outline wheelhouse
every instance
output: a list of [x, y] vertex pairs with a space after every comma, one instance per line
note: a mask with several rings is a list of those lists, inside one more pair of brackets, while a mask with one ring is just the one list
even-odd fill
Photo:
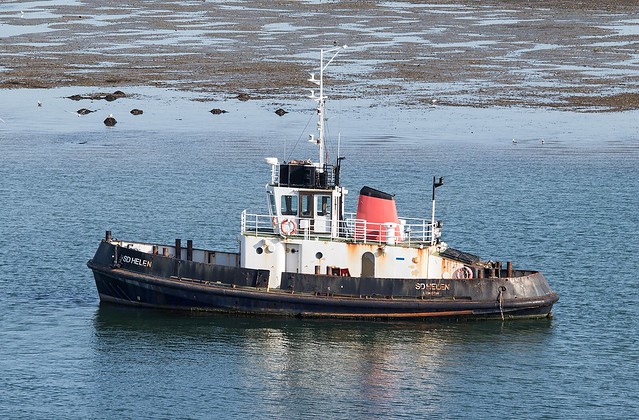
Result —
[[274, 158], [270, 158], [266, 161], [272, 165], [272, 178], [270, 183], [266, 186], [268, 201], [269, 214], [278, 233], [288, 236], [297, 233], [308, 233], [336, 238], [338, 234], [339, 225], [338, 220], [342, 220], [344, 215], [344, 202], [343, 198], [347, 191], [339, 186], [339, 166], [326, 165], [321, 168], [309, 161], [295, 161], [280, 163]]

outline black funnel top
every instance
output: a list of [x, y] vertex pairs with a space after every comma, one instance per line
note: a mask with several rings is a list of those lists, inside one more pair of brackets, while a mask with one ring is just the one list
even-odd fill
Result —
[[377, 190], [367, 186], [364, 186], [360, 191], [360, 195], [361, 195], [388, 200], [394, 200], [394, 196], [390, 194]]

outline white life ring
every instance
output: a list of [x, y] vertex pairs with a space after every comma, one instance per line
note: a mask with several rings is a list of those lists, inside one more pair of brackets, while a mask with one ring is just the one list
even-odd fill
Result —
[[281, 222], [280, 227], [281, 233], [286, 236], [292, 235], [296, 233], [297, 226], [294, 220], [292, 219], [285, 219]]
[[465, 266], [463, 266], [455, 271], [453, 275], [453, 278], [458, 279], [472, 279], [473, 277], [473, 272], [469, 267]]

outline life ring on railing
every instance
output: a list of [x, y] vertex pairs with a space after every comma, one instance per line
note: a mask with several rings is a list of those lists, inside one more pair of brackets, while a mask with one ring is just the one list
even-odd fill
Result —
[[273, 218], [272, 216], [272, 223], [273, 227], [276, 227], [278, 223], [278, 218], [274, 216]]
[[296, 232], [297, 226], [294, 220], [292, 219], [285, 219], [281, 222], [280, 227], [281, 233], [286, 236], [288, 236], [292, 235]]
[[473, 270], [466, 266], [463, 266], [455, 271], [453, 275], [453, 278], [458, 279], [472, 279], [473, 277]]

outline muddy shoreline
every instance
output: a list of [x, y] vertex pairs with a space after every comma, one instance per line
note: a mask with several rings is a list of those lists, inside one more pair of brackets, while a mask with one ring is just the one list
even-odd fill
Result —
[[31, 3], [9, 2], [0, 6], [0, 19], [3, 47], [0, 53], [0, 88], [47, 88], [67, 86], [98, 88], [113, 90], [134, 86], [150, 86], [199, 92], [202, 98], [231, 98], [243, 93], [262, 98], [297, 98], [308, 88], [307, 75], [317, 67], [318, 46], [350, 45], [330, 74], [337, 95], [380, 98], [382, 102], [406, 106], [420, 106], [437, 102], [457, 106], [519, 106], [595, 112], [639, 109], [639, 3], [634, 1], [600, 1], [529, 3], [454, 1], [411, 2], [319, 1], [244, 1], [228, 2], [196, 1], [136, 3], [114, 0], [107, 6], [97, 0], [67, 1]]

